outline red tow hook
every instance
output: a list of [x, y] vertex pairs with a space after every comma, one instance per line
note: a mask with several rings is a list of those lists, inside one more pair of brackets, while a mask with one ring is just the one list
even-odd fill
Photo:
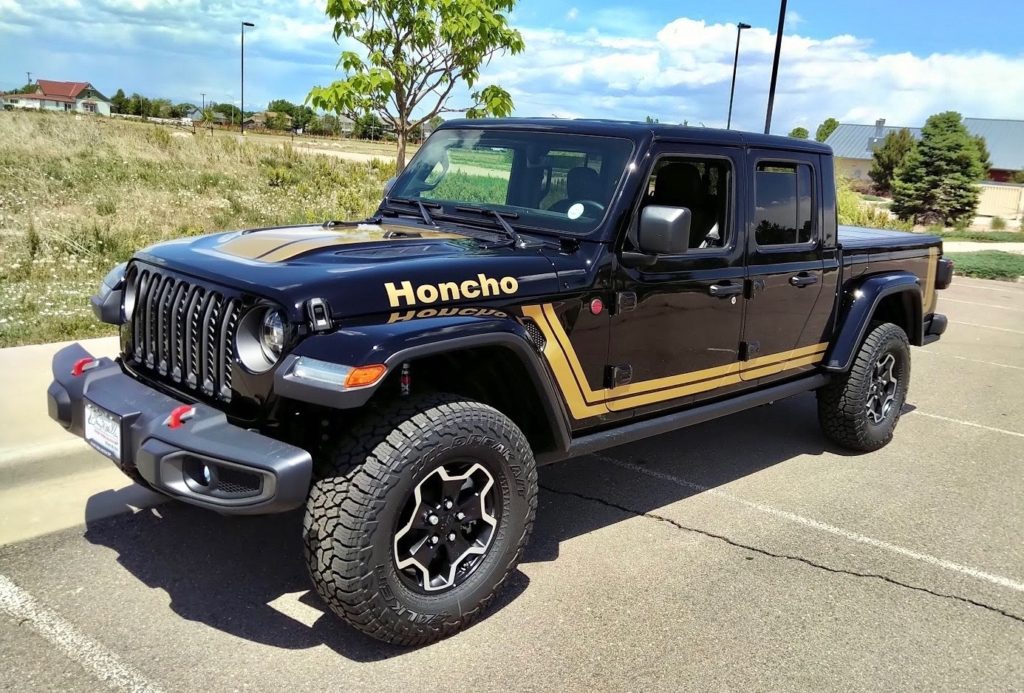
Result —
[[163, 423], [170, 428], [175, 429], [180, 428], [184, 422], [195, 416], [195, 407], [190, 405], [183, 405], [174, 409], [169, 416], [165, 419]]
[[79, 377], [86, 371], [99, 365], [99, 362], [92, 357], [83, 357], [75, 362], [71, 371], [72, 376]]

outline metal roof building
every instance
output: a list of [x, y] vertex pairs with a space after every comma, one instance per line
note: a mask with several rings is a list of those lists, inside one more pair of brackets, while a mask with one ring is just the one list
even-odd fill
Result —
[[[964, 123], [970, 134], [984, 136], [990, 155], [992, 169], [1006, 171], [1024, 170], [1024, 120], [965, 118]], [[885, 125], [884, 119], [877, 121], [875, 125], [842, 124], [826, 139], [826, 144], [832, 147], [835, 157], [847, 159], [871, 160], [875, 146], [879, 146], [887, 134], [905, 128]], [[920, 139], [922, 129], [907, 127], [915, 139]]]

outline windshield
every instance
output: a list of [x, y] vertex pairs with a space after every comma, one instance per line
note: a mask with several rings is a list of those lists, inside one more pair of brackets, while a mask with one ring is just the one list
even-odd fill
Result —
[[437, 215], [465, 214], [456, 207], [471, 206], [497, 210], [514, 215], [513, 225], [580, 234], [590, 233], [600, 223], [632, 153], [632, 142], [623, 138], [496, 129], [442, 129], [430, 137], [388, 193], [388, 197], [430, 202]]

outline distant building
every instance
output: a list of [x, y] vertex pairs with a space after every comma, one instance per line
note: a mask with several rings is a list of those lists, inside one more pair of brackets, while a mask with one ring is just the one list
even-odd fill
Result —
[[[852, 179], [867, 180], [872, 163], [874, 150], [881, 145], [888, 133], [908, 129], [915, 140], [921, 137], [921, 128], [887, 126], [885, 119], [879, 119], [874, 126], [842, 123], [829, 137], [825, 143], [832, 147], [836, 161], [837, 173]], [[1024, 120], [966, 118], [962, 121], [972, 135], [984, 137], [990, 154], [991, 166], [989, 177], [991, 181], [1004, 182], [1011, 180], [1015, 172], [1024, 170]]]
[[66, 82], [46, 80], [37, 80], [35, 93], [0, 95], [0, 106], [27, 109], [98, 114], [110, 116], [110, 100], [88, 82]]
[[286, 129], [291, 129], [292, 119], [287, 113], [268, 111], [254, 113], [243, 121], [243, 126], [247, 129], [259, 129], [268, 128], [270, 122], [275, 118], [284, 118], [286, 125]]

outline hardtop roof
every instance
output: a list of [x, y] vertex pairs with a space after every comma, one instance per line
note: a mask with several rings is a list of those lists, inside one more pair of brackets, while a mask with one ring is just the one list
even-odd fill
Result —
[[808, 152], [831, 155], [833, 150], [828, 146], [814, 141], [774, 135], [701, 127], [616, 120], [590, 119], [531, 118], [486, 118], [482, 119], [456, 119], [447, 121], [437, 129], [465, 128], [482, 129], [523, 129], [557, 133], [613, 136], [627, 138], [637, 141], [649, 138], [686, 141], [711, 144], [760, 147]]

